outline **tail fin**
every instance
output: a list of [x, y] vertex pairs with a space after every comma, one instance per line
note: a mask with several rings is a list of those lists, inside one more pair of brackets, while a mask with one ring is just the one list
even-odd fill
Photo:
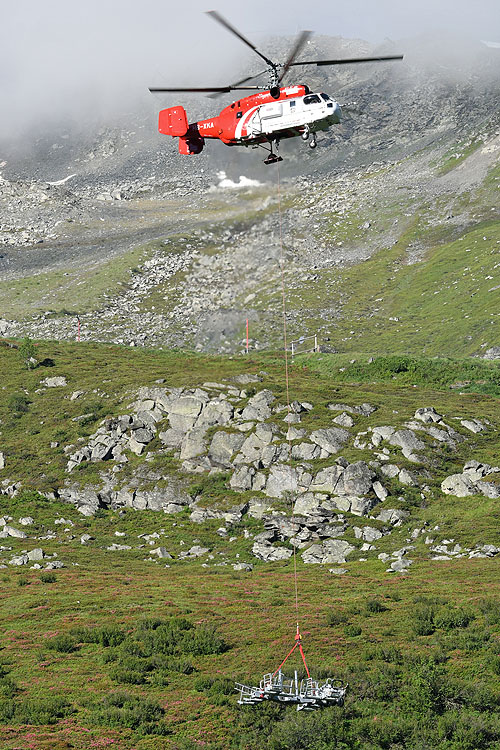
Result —
[[177, 106], [172, 108], [161, 110], [159, 114], [159, 123], [158, 128], [160, 133], [176, 137], [176, 136], [181, 137], [187, 134], [189, 126], [185, 109], [181, 106]]

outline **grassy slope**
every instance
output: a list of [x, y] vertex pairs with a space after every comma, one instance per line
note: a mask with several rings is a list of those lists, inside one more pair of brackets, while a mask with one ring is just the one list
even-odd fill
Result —
[[[256, 526], [250, 519], [235, 530], [236, 541], [222, 540], [216, 533], [219, 521], [193, 527], [186, 517], [127, 511], [122, 517], [107, 512], [87, 520], [59, 501], [0, 499], [0, 514], [33, 516], [36, 530], [55, 529], [58, 537], [45, 541], [6, 540], [14, 553], [40, 545], [66, 563], [53, 583], [42, 583], [39, 571], [11, 568], [1, 571], [0, 617], [5, 631], [0, 656], [16, 685], [15, 704], [40, 699], [45, 707], [52, 696], [64, 696], [75, 712], [50, 724], [23, 726], [15, 718], [0, 727], [0, 745], [6, 749], [55, 750], [114, 746], [129, 750], [215, 748], [311, 748], [334, 747], [331, 732], [339, 734], [339, 747], [367, 749], [432, 747], [441, 750], [473, 750], [496, 746], [499, 695], [500, 608], [496, 560], [459, 560], [432, 564], [421, 538], [411, 556], [416, 560], [409, 577], [389, 576], [375, 554], [365, 562], [351, 561], [348, 575], [338, 578], [319, 566], [304, 566], [299, 556], [299, 616], [312, 669], [346, 678], [352, 685], [346, 707], [308, 716], [268, 708], [240, 709], [222, 679], [253, 681], [276, 665], [292, 641], [296, 617], [293, 605], [293, 562], [264, 565], [250, 556], [251, 540], [244, 537], [245, 527], [255, 534]], [[95, 423], [79, 428], [69, 417], [85, 412], [89, 398], [102, 400], [108, 413], [123, 413], [134, 389], [163, 377], [171, 385], [218, 381], [235, 373], [267, 371], [264, 383], [283, 398], [283, 361], [275, 356], [226, 359], [179, 353], [129, 351], [121, 347], [40, 343], [39, 357], [53, 359], [54, 366], [24, 371], [13, 349], [0, 349], [2, 442], [8, 464], [4, 475], [43, 487], [49, 466], [56, 484], [62, 477], [64, 463], [60, 451], [48, 447], [57, 430], [68, 430], [65, 441], [95, 429]], [[306, 398], [319, 406], [307, 427], [325, 424], [328, 401], [371, 401], [381, 408], [369, 419], [378, 424], [395, 424], [419, 406], [433, 404], [447, 415], [479, 415], [500, 422], [499, 398], [472, 393], [461, 395], [448, 385], [471, 376], [466, 364], [445, 363], [427, 368], [429, 382], [425, 384], [422, 361], [418, 389], [410, 381], [415, 374], [378, 362], [378, 377], [368, 366], [340, 372], [342, 357], [321, 357], [298, 360], [291, 370], [292, 398]], [[66, 653], [49, 649], [50, 639], [77, 625], [99, 627], [108, 624], [135, 633], [143, 617], [182, 614], [195, 623], [213, 624], [232, 646], [226, 654], [189, 657], [197, 672], [185, 675], [169, 668], [165, 685], [120, 683], [112, 675], [120, 649], [77, 641], [76, 650]], [[497, 541], [498, 502], [445, 499], [434, 492], [425, 506], [412, 508], [412, 521], [378, 546], [387, 552], [404, 545], [412, 529], [424, 521], [440, 526], [435, 541], [451, 538], [464, 545]], [[156, 701], [167, 711], [163, 721], [170, 734], [163, 738], [116, 724], [109, 712], [104, 719], [95, 706], [116, 690], [128, 691], [136, 702], [141, 697]], [[204, 569], [198, 561], [173, 561], [170, 568], [144, 560], [148, 548], [108, 553], [105, 547], [114, 542], [138, 545], [138, 535], [164, 529], [160, 542], [175, 555], [197, 542], [210, 548], [215, 556]], [[442, 466], [450, 472], [471, 457], [493, 461], [499, 450], [493, 439], [478, 435], [463, 455], [441, 455]], [[27, 413], [15, 420], [7, 404], [10, 394], [25, 388], [32, 402]], [[67, 375], [68, 387], [35, 393], [41, 379], [48, 375]], [[479, 363], [475, 377], [495, 384], [499, 366]], [[252, 574], [240, 574], [215, 562], [255, 561]], [[417, 635], [420, 619], [434, 608], [434, 620], [429, 635]], [[449, 624], [458, 607], [475, 617], [460, 628]], [[60, 400], [75, 388], [88, 391], [81, 403]], [[59, 515], [75, 523], [67, 532], [53, 522]], [[82, 532], [95, 537], [86, 547], [78, 542]], [[220, 679], [211, 689], [202, 676]], [[39, 716], [31, 703], [31, 718]], [[91, 392], [104, 389], [108, 397]]]

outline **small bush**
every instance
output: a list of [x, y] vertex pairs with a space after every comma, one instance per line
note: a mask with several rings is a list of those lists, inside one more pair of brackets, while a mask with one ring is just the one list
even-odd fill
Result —
[[169, 685], [168, 671], [159, 669], [155, 671], [150, 674], [149, 679], [149, 683], [154, 687], [165, 687]]
[[119, 665], [110, 670], [110, 678], [117, 682], [124, 684], [144, 684], [146, 681], [145, 676], [142, 672], [129, 669], [120, 665]]
[[26, 337], [23, 342], [19, 348], [18, 352], [24, 367], [30, 370], [36, 368], [38, 364], [36, 357], [37, 352], [36, 347], [32, 340]]
[[329, 610], [326, 615], [326, 624], [330, 627], [334, 627], [346, 623], [348, 619], [347, 615], [336, 610]]
[[349, 625], [347, 625], [344, 629], [344, 633], [346, 637], [356, 637], [362, 634], [362, 629], [360, 626], [353, 624]]
[[434, 616], [434, 622], [436, 627], [445, 629], [466, 628], [475, 617], [472, 613], [460, 608], [455, 609], [442, 609]]
[[412, 629], [415, 634], [424, 636], [432, 634], [435, 630], [434, 617], [434, 607], [424, 605], [415, 609], [413, 615], [411, 625]]
[[125, 638], [125, 633], [119, 626], [111, 625], [96, 628], [95, 637], [97, 643], [104, 647], [115, 647], [121, 644]]
[[4, 677], [0, 679], [0, 698], [7, 699], [13, 698], [17, 691], [17, 687], [13, 680], [9, 677]]
[[17, 418], [28, 412], [31, 401], [23, 394], [12, 394], [8, 400], [7, 405], [10, 412]]
[[70, 703], [62, 697], [55, 696], [51, 696], [43, 699], [28, 699], [21, 701], [7, 700], [0, 703], [0, 722], [5, 723], [44, 725], [51, 725], [57, 723], [58, 720], [67, 716], [74, 712]]
[[22, 576], [18, 578], [17, 583], [18, 586], [21, 587], [28, 585], [29, 582], [27, 578], [23, 576]]
[[45, 644], [48, 649], [56, 651], [60, 653], [70, 653], [74, 651], [78, 648], [77, 644], [72, 636], [68, 634], [62, 634], [49, 639]]
[[387, 610], [387, 607], [383, 603], [378, 600], [374, 599], [369, 599], [365, 604], [367, 612], [372, 613], [379, 613]]
[[91, 724], [116, 728], [123, 727], [135, 730], [140, 734], [165, 736], [171, 732], [162, 722], [165, 711], [158, 703], [137, 697], [124, 692], [115, 692], [106, 696], [91, 708], [90, 718]]
[[214, 627], [208, 626], [200, 626], [194, 630], [194, 632], [184, 639], [183, 647], [182, 649], [184, 653], [189, 653], [195, 655], [199, 655], [220, 654], [225, 652], [229, 649], [229, 645], [225, 641], [216, 631]]
[[40, 579], [42, 583], [53, 583], [57, 581], [57, 576], [53, 573], [49, 572], [45, 572], [40, 574]]

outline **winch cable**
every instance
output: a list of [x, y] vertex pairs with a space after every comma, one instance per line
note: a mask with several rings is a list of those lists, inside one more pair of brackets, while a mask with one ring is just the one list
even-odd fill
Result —
[[[287, 341], [287, 323], [286, 316], [287, 312], [286, 303], [286, 291], [284, 265], [283, 230], [282, 204], [281, 201], [281, 184], [279, 162], [277, 164], [277, 185], [279, 224], [280, 269], [281, 273], [282, 303], [285, 377], [287, 410], [287, 429], [289, 462], [291, 462], [292, 452], [290, 429], [291, 425], [290, 418], [291, 414], [289, 380], [288, 348]], [[297, 625], [297, 633], [294, 646], [278, 669], [278, 671], [298, 645], [302, 656], [308, 677], [310, 677], [302, 648], [299, 627], [298, 590], [297, 562], [296, 557], [296, 545], [293, 545], [294, 581], [295, 606]], [[292, 489], [291, 497], [292, 513], [295, 497], [295, 493]], [[292, 476], [292, 470], [291, 463], [289, 463], [291, 478]], [[293, 480], [291, 483], [293, 488]]]

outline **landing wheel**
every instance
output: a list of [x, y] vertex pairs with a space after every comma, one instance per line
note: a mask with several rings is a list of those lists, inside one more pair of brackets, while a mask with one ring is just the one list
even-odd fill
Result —
[[305, 126], [304, 130], [301, 136], [304, 141], [306, 141], [308, 140], [310, 135], [310, 131], [308, 126]]
[[313, 135], [309, 141], [309, 146], [311, 149], [315, 149], [317, 145], [317, 143], [315, 135], [313, 133]]

